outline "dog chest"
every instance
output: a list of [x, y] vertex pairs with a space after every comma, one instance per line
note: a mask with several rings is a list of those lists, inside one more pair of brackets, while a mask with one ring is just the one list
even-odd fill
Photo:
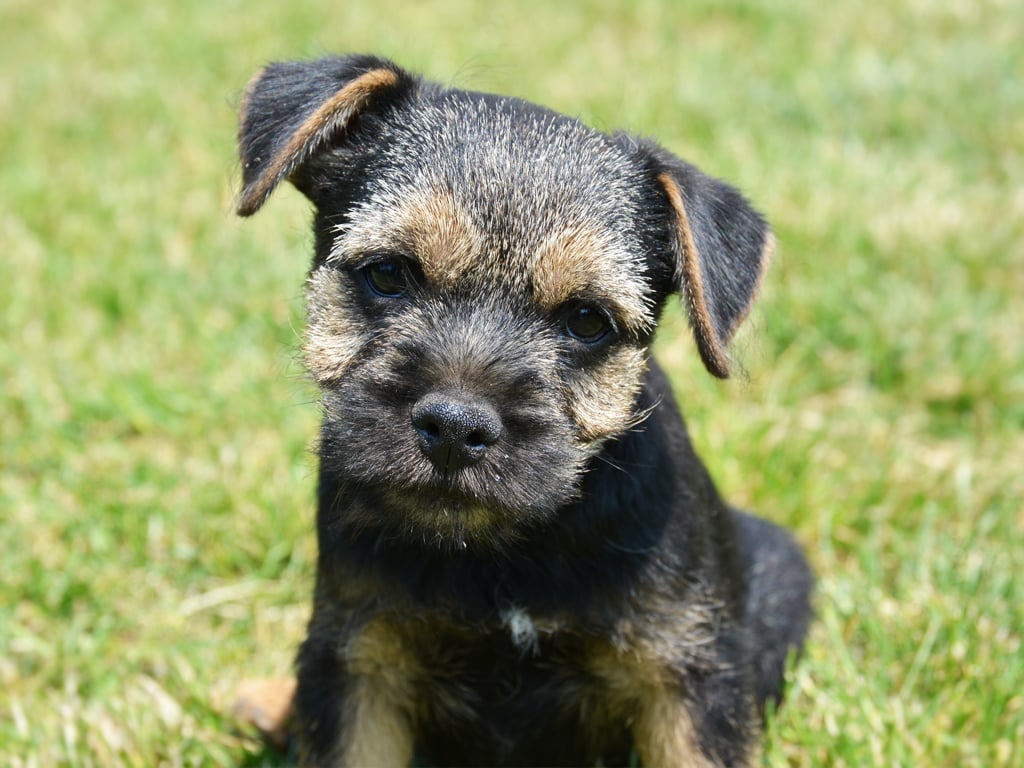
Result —
[[423, 677], [417, 691], [418, 751], [433, 764], [532, 764], [542, 759], [545, 764], [577, 764], [583, 755], [589, 763], [622, 764], [628, 757], [630, 741], [626, 720], [619, 707], [610, 707], [608, 693], [599, 672], [600, 658], [608, 652], [606, 642], [553, 626], [522, 611], [508, 611], [500, 624], [482, 632], [437, 628], [429, 637], [424, 634], [413, 652], [421, 654]]

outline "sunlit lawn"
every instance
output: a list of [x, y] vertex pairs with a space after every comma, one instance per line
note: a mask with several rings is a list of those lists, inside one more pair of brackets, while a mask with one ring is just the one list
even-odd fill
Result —
[[443, 81], [530, 97], [603, 127], [639, 131], [743, 188], [773, 222], [781, 245], [757, 311], [737, 346], [748, 375], [724, 385], [702, 371], [677, 309], [658, 341], [700, 448], [727, 496], [793, 528], [819, 572], [818, 617], [787, 701], [768, 731], [767, 765], [994, 766], [1024, 763], [1024, 593], [1024, 339], [1024, 5], [1008, 3], [611, 2], [567, 3], [376, 2], [53, 4], [9, 0], [0, 6], [0, 564], [0, 765], [274, 764], [283, 758], [236, 728], [228, 712], [232, 688], [244, 676], [287, 673], [307, 616], [315, 558], [312, 531], [316, 405], [294, 354], [302, 323], [301, 286], [310, 249], [307, 203], [288, 190], [250, 222], [231, 215], [239, 174], [233, 146], [237, 100], [250, 74], [268, 60], [339, 51], [378, 51]]

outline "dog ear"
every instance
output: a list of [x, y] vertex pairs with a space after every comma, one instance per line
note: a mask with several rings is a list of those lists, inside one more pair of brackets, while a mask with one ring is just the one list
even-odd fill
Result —
[[243, 174], [243, 186], [237, 209], [239, 215], [248, 216], [259, 210], [276, 186], [288, 177], [305, 193], [298, 175], [311, 158], [345, 132], [362, 112], [388, 95], [404, 92], [416, 79], [386, 59], [366, 56], [328, 58], [309, 62], [274, 63], [259, 71], [248, 84], [241, 106], [238, 138]]
[[675, 264], [675, 283], [686, 304], [700, 355], [708, 371], [720, 378], [729, 377], [730, 363], [726, 350], [728, 343], [750, 310], [775, 246], [775, 241], [768, 224], [737, 190], [658, 148], [653, 148], [658, 182], [663, 189], [671, 210], [671, 235]]

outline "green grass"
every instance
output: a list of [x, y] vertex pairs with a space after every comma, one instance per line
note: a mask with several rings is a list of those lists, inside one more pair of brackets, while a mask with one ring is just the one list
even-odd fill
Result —
[[772, 219], [782, 245], [755, 316], [737, 344], [748, 377], [722, 385], [701, 371], [677, 309], [658, 340], [702, 452], [727, 495], [794, 529], [819, 572], [818, 616], [786, 704], [769, 726], [765, 765], [1008, 766], [1024, 762], [1024, 548], [1024, 46], [1024, 5], [998, 2], [820, 4], [805, 0], [629, 3], [311, 2], [46, 3], [8, 0], [0, 6], [0, 516], [0, 765], [271, 765], [280, 758], [237, 729], [226, 711], [235, 682], [247, 676], [285, 673], [304, 628], [313, 573], [314, 395], [294, 358], [309, 245], [307, 205], [296, 192], [282, 191], [262, 215], [243, 223], [230, 213], [239, 175], [233, 147], [237, 102], [248, 76], [266, 61], [336, 51], [379, 51], [441, 80], [529, 97], [604, 127], [638, 130], [744, 189]]

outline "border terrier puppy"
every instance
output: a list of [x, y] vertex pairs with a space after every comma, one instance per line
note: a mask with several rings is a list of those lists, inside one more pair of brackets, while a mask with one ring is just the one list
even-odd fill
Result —
[[282, 180], [291, 181], [314, 205], [315, 254], [307, 285], [306, 362], [322, 392], [316, 589], [307, 637], [298, 655], [294, 716], [301, 760], [309, 764], [406, 766], [413, 759], [444, 765], [566, 765], [627, 763], [634, 749], [644, 766], [749, 765], [757, 751], [764, 705], [780, 698], [787, 654], [799, 649], [808, 623], [812, 578], [800, 550], [783, 530], [726, 505], [693, 450], [668, 382], [648, 353], [661, 310], [671, 295], [682, 294], [703, 363], [718, 378], [731, 371], [726, 346], [756, 295], [773, 243], [767, 224], [739, 193], [646, 140], [591, 130], [577, 120], [517, 99], [453, 89], [422, 80], [380, 57], [353, 56], [267, 66], [250, 81], [241, 111], [240, 148], [244, 177], [238, 213], [253, 215]]

